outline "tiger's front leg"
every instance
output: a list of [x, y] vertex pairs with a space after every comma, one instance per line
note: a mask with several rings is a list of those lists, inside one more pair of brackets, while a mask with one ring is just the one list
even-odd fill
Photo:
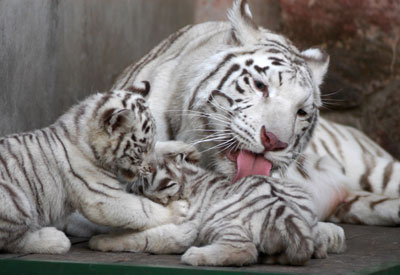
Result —
[[129, 232], [117, 233], [106, 235], [99, 235], [91, 238], [89, 245], [91, 249], [103, 251], [118, 251], [141, 252], [145, 252], [159, 254], [170, 254], [181, 253], [191, 246], [198, 234], [197, 227], [194, 223], [184, 223], [179, 225], [173, 224], [168, 224], [149, 229], [141, 232]]

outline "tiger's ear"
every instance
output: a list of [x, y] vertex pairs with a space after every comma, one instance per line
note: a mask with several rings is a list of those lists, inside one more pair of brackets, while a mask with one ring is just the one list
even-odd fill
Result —
[[315, 85], [316, 89], [314, 97], [315, 97], [317, 107], [322, 105], [319, 87], [322, 83], [325, 75], [327, 73], [329, 62], [329, 55], [324, 51], [318, 48], [311, 48], [306, 50], [301, 53], [302, 56], [306, 62], [311, 72], [313, 81]]
[[312, 74], [312, 77], [315, 85], [318, 87], [322, 84], [324, 77], [327, 72], [329, 63], [329, 55], [324, 51], [318, 48], [310, 48], [300, 53], [306, 62]]
[[252, 14], [248, 5], [247, 0], [235, 0], [233, 7], [229, 10], [228, 14], [228, 18], [232, 26], [231, 38], [229, 39], [235, 44], [240, 45], [247, 44], [251, 44], [256, 42], [259, 35], [258, 27], [254, 21], [253, 22]]
[[110, 114], [105, 113], [103, 121], [103, 126], [106, 132], [110, 135], [114, 134], [116, 132], [120, 132], [129, 130], [133, 125], [136, 118], [136, 116], [134, 112], [128, 109], [121, 109], [123, 110], [115, 111]]

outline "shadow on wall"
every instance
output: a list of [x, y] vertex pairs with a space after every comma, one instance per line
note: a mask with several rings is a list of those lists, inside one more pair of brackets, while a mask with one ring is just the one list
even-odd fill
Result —
[[[11, 0], [1, 0], [0, 5], [0, 99], [0, 135], [41, 127], [51, 123], [74, 103], [91, 93], [108, 89], [117, 75], [129, 64], [137, 60], [164, 38], [184, 25], [212, 20], [225, 20], [226, 11], [232, 4], [232, 0], [125, 0], [111, 1], [37, 0], [33, 1]], [[400, 159], [400, 67], [400, 1], [383, 0], [379, 1], [328, 0], [324, 1], [306, 0], [251, 0], [250, 4], [256, 21], [261, 25], [285, 34], [301, 49], [316, 45], [324, 47], [331, 56], [331, 67], [323, 89], [325, 104], [324, 115], [334, 120], [360, 128], [393, 154]]]

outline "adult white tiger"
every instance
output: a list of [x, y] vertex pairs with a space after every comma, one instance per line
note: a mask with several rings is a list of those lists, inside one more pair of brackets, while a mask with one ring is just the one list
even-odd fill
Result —
[[[162, 42], [138, 62], [127, 68], [114, 85], [117, 90], [131, 85], [140, 86], [146, 78], [153, 84], [148, 103], [157, 123], [159, 141], [175, 139], [193, 143], [203, 152], [203, 164], [226, 174], [237, 180], [249, 174], [284, 176], [284, 169], [296, 160], [287, 173], [296, 181], [308, 177], [307, 172], [301, 169], [301, 154], [328, 155], [343, 166], [343, 172], [348, 178], [348, 183], [351, 193], [346, 202], [341, 205], [331, 219], [347, 222], [388, 225], [400, 223], [399, 204], [400, 163], [360, 132], [354, 129], [333, 123], [323, 119], [317, 125], [318, 109], [321, 105], [319, 86], [328, 67], [329, 57], [316, 48], [300, 52], [284, 37], [257, 26], [252, 20], [250, 11], [246, 1], [236, 1], [229, 15], [229, 22], [210, 22], [183, 28]], [[326, 205], [335, 206], [341, 197], [328, 191], [315, 197], [320, 206], [326, 209]], [[326, 218], [332, 211], [332, 207], [325, 211], [320, 211], [320, 219]], [[321, 174], [321, 184], [328, 180], [316, 164], [315, 170]], [[314, 131], [313, 138], [306, 149]]]

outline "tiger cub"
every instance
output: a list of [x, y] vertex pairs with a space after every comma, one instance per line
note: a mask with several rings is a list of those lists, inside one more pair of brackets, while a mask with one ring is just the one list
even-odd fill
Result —
[[343, 228], [331, 223], [318, 222], [311, 196], [301, 185], [264, 176], [250, 176], [233, 183], [220, 174], [207, 171], [194, 164], [184, 161], [184, 155], [173, 158], [164, 158], [159, 160], [155, 172], [136, 184], [132, 191], [165, 204], [172, 200], [185, 199], [190, 203], [186, 220], [180, 224], [167, 224], [140, 232], [128, 232], [96, 236], [91, 239], [89, 244], [92, 249], [104, 251], [125, 251], [159, 253], [183, 253], [182, 262], [192, 265], [210, 265], [214, 266], [227, 265], [241, 266], [258, 262], [301, 265], [313, 256], [317, 258], [325, 258], [328, 252], [339, 253], [345, 250], [345, 240]]
[[70, 247], [70, 242], [63, 232], [53, 227], [64, 220], [68, 215], [77, 210], [92, 222], [102, 225], [140, 230], [175, 221], [183, 215], [180, 204], [173, 203], [165, 207], [148, 199], [127, 193], [120, 181], [131, 182], [135, 180], [138, 174], [144, 175], [152, 171], [152, 159], [154, 148], [155, 127], [153, 119], [141, 95], [128, 91], [117, 90], [101, 94], [96, 94], [76, 105], [49, 127], [27, 133], [10, 135], [0, 139], [0, 250], [19, 253], [66, 253]]

